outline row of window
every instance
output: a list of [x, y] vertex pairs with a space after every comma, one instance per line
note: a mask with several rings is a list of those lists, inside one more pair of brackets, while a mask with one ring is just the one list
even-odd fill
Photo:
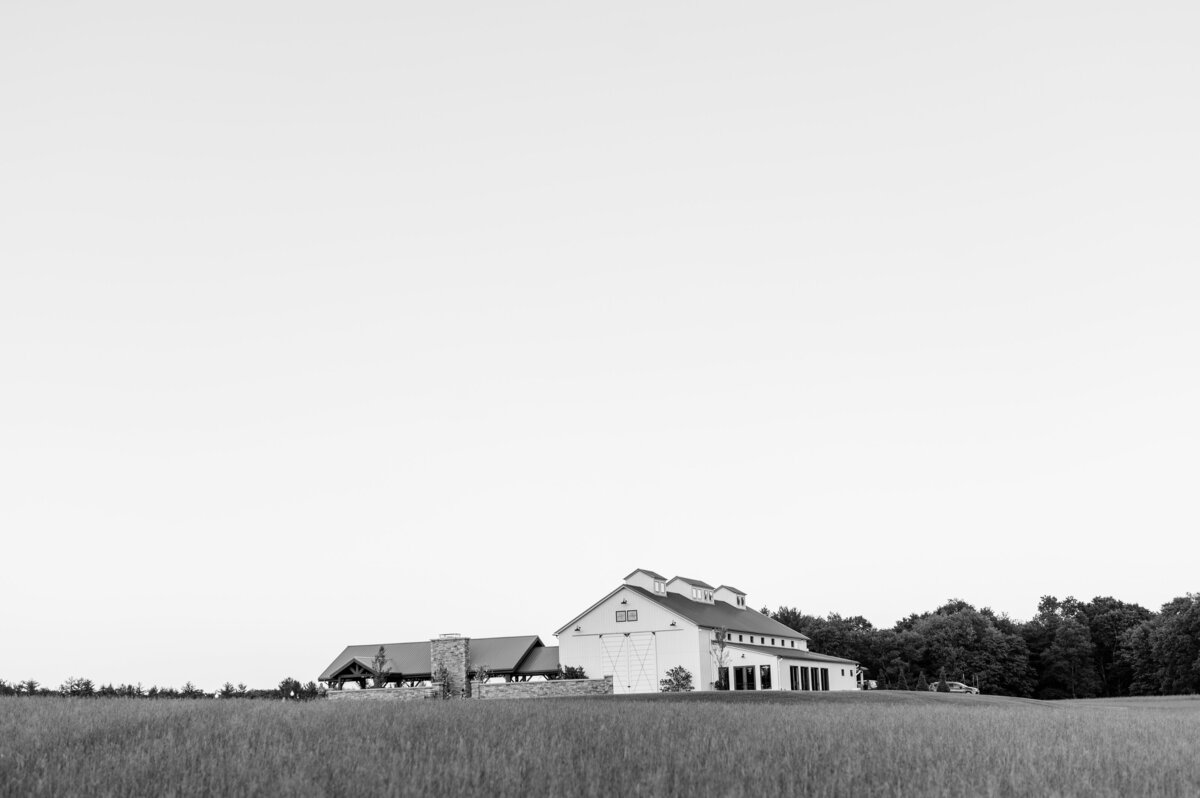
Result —
[[[694, 587], [691, 592], [692, 598], [698, 600], [713, 601], [714, 597], [713, 592]], [[655, 593], [662, 594], [666, 594], [666, 583], [656, 579], [653, 583], [653, 589]], [[735, 597], [737, 606], [742, 607], [746, 607], [746, 597], [739, 595]]]
[[[719, 667], [717, 690], [772, 690], [772, 671], [770, 665], [759, 665], [757, 669], [757, 687], [756, 685], [756, 666], [738, 666], [733, 668], [733, 681], [730, 685], [730, 667]], [[794, 691], [829, 691], [829, 668], [798, 666], [789, 666], [790, 689]]]
[[[792, 649], [796, 647], [794, 640], [779, 639], [777, 644], [777, 638], [770, 638], [770, 645], [774, 646], [776, 645], [786, 647], [789, 642]], [[743, 634], [737, 634], [738, 642], [744, 642], [755, 643], [755, 635], [750, 635], [749, 641], [745, 641]], [[758, 644], [767, 645], [765, 637], [761, 636], [758, 639]], [[732, 634], [730, 634], [727, 639], [732, 643]]]
[[638, 620], [638, 610], [620, 610], [615, 612], [615, 616], [616, 622], [634, 622]]

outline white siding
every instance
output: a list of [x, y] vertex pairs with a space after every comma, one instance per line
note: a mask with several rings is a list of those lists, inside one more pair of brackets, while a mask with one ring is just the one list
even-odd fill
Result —
[[[747, 605], [738, 603], [739, 594], [735, 593], [727, 588], [719, 587], [714, 593], [714, 599], [717, 601], [723, 601], [740, 610], [744, 610]], [[742, 598], [745, 599], [744, 595]]]
[[631, 574], [623, 583], [639, 587], [654, 593], [654, 581], [660, 581], [643, 571], [639, 570]]
[[[666, 670], [681, 664], [691, 672], [697, 688], [701, 687], [698, 676], [702, 665], [696, 649], [696, 639], [702, 636], [695, 625], [630, 590], [621, 590], [575, 622], [578, 632], [572, 626], [559, 635], [559, 659], [564, 666], [582, 666], [591, 679], [614, 675], [614, 691], [620, 693], [636, 688], [639, 692], [655, 691]], [[616, 622], [616, 612], [638, 611], [637, 621]], [[652, 679], [640, 679], [641, 668], [652, 658], [654, 672]], [[653, 640], [652, 657], [644, 650], [647, 640]], [[634, 639], [612, 640], [614, 635]], [[630, 656], [635, 663], [630, 674]], [[622, 668], [627, 671], [623, 674], [613, 672]]]

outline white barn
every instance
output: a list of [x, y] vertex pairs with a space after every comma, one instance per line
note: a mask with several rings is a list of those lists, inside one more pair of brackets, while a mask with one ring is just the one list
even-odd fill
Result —
[[653, 571], [638, 569], [626, 576], [622, 584], [554, 633], [559, 641], [559, 662], [564, 666], [582, 666], [590, 678], [613, 676], [614, 693], [657, 692], [667, 671], [681, 665], [692, 674], [695, 689], [813, 691], [859, 689], [861, 676], [858, 662], [808, 651], [808, 637], [748, 607], [745, 593], [727, 585], [714, 587], [700, 580], [677, 576], [669, 579]]

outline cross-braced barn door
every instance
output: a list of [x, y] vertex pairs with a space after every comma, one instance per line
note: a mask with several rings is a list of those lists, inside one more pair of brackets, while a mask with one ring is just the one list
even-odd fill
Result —
[[629, 638], [629, 676], [630, 692], [655, 692], [657, 687], [657, 664], [655, 636], [651, 633], [631, 634]]
[[613, 675], [614, 693], [653, 692], [657, 686], [657, 662], [655, 638], [653, 633], [608, 634], [601, 637], [601, 656], [605, 675]]

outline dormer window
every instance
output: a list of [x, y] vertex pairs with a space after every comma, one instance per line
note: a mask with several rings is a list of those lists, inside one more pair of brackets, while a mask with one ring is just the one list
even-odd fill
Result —
[[655, 580], [653, 584], [653, 588], [655, 593], [665, 593], [666, 589], [665, 582], [660, 580]]

